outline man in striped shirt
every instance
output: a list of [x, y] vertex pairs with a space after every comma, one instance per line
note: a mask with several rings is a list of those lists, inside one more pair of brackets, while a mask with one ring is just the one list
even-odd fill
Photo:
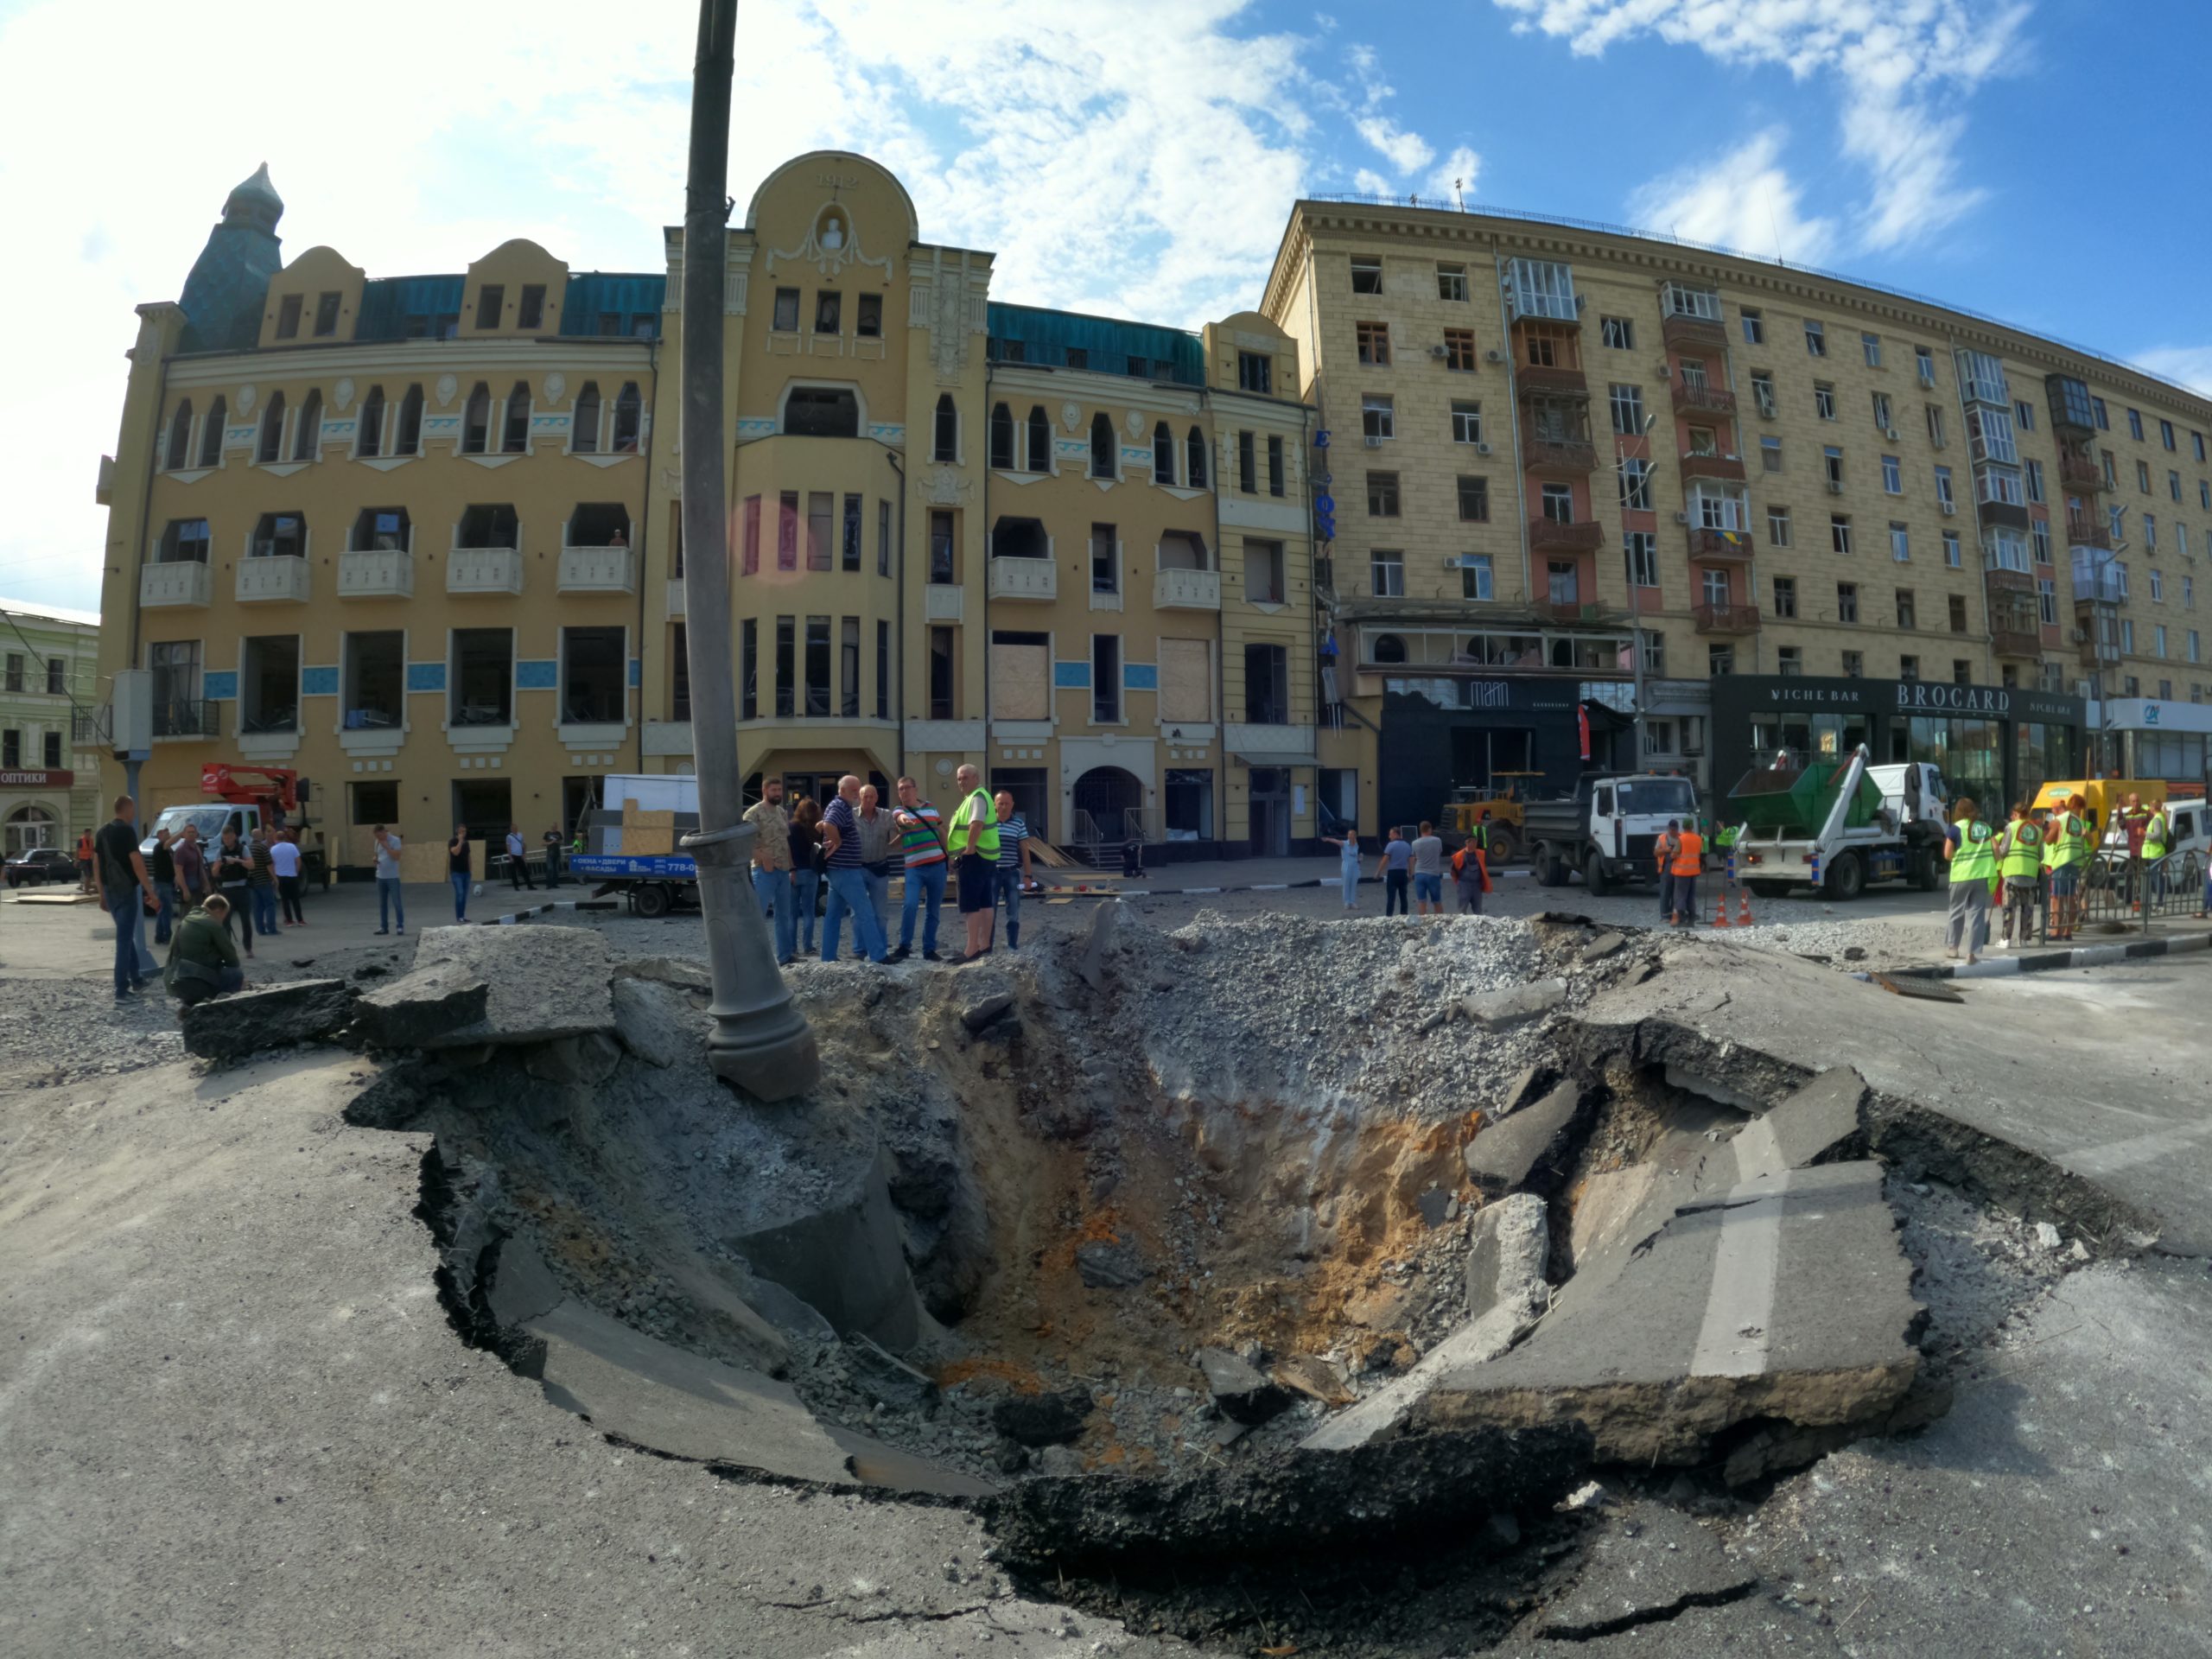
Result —
[[940, 830], [941, 817], [934, 805], [921, 798], [914, 779], [902, 776], [895, 783], [899, 806], [893, 815], [904, 861], [905, 890], [899, 942], [889, 960], [902, 961], [911, 954], [918, 910], [926, 910], [923, 927], [923, 959], [938, 962], [938, 933], [948, 872], [947, 856]]
[[1020, 888], [1030, 874], [1029, 832], [1024, 817], [1016, 810], [1012, 795], [1001, 790], [994, 799], [999, 823], [1000, 849], [994, 871], [995, 897], [1004, 908], [1009, 949], [1019, 949]]

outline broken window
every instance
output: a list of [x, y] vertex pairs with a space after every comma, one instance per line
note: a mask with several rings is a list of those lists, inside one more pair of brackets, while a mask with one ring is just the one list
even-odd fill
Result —
[[1052, 442], [1050, 422], [1041, 406], [1033, 406], [1027, 419], [1027, 470], [1037, 474], [1052, 471]]
[[362, 509], [356, 516], [349, 539], [348, 551], [405, 550], [411, 547], [411, 528], [406, 509], [396, 507], [389, 508], [371, 507]]
[[612, 448], [615, 454], [635, 454], [639, 448], [642, 409], [639, 389], [635, 382], [626, 382], [619, 393], [615, 405]]
[[940, 394], [934, 413], [932, 458], [941, 463], [955, 463], [958, 458], [958, 423], [957, 410], [950, 393]]
[[1102, 411], [1094, 416], [1090, 434], [1090, 476], [1100, 479], [1113, 479], [1118, 475], [1117, 462], [1118, 443], [1110, 418]]
[[381, 454], [383, 433], [386, 412], [386, 401], [380, 385], [372, 386], [364, 400], [358, 424], [357, 454], [366, 458], [375, 458]]
[[502, 726], [512, 724], [513, 631], [506, 628], [464, 628], [454, 630], [449, 721], [455, 727]]
[[531, 414], [531, 394], [526, 383], [518, 381], [512, 389], [505, 402], [502, 448], [504, 454], [522, 454], [527, 450]]
[[250, 550], [250, 557], [302, 556], [305, 552], [304, 518], [299, 513], [270, 512], [263, 514], [258, 520]]
[[283, 393], [280, 391], [271, 394], [261, 422], [257, 460], [264, 464], [278, 462], [282, 457], [285, 403]]
[[850, 390], [817, 387], [792, 387], [785, 398], [784, 431], [794, 436], [855, 437], [859, 435], [859, 404], [855, 396]]
[[536, 331], [543, 326], [546, 287], [543, 284], [529, 284], [522, 288], [518, 302], [517, 325], [519, 329]]
[[629, 543], [630, 518], [626, 506], [620, 503], [586, 503], [576, 505], [569, 522], [564, 545], [575, 547], [626, 547]]
[[572, 414], [570, 445], [571, 454], [594, 454], [598, 448], [602, 403], [595, 381], [587, 381], [578, 393]]
[[480, 382], [474, 386], [465, 406], [461, 453], [469, 454], [480, 454], [487, 452], [492, 416], [492, 399], [486, 384]]
[[226, 402], [219, 395], [213, 401], [203, 429], [198, 465], [202, 467], [214, 467], [220, 464], [226, 419]]
[[504, 308], [504, 286], [498, 284], [484, 284], [480, 289], [475, 327], [481, 330], [495, 329], [499, 326]]
[[344, 728], [352, 730], [398, 728], [403, 722], [404, 666], [404, 634], [396, 630], [346, 633], [342, 639], [343, 691], [341, 717]]
[[423, 399], [422, 386], [417, 383], [411, 385], [402, 400], [392, 454], [398, 456], [411, 455], [420, 453], [421, 429]]
[[561, 684], [562, 722], [567, 724], [612, 724], [625, 719], [625, 629], [614, 627], [568, 627], [562, 630]]
[[165, 466], [172, 470], [188, 467], [190, 458], [190, 435], [194, 407], [188, 398], [181, 402], [172, 416], [167, 445]]
[[513, 549], [518, 547], [518, 520], [513, 505], [506, 504], [467, 506], [464, 511], [457, 528], [455, 545], [461, 549]]
[[989, 465], [996, 469], [1011, 470], [1014, 467], [1015, 434], [1013, 418], [1008, 406], [1002, 402], [994, 405], [989, 423]]

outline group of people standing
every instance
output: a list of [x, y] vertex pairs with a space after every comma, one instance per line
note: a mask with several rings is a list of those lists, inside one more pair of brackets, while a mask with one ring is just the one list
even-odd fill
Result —
[[[817, 895], [822, 895], [819, 960], [837, 959], [844, 918], [852, 916], [858, 952], [874, 963], [905, 961], [912, 954], [918, 925], [923, 960], [943, 961], [938, 947], [939, 913], [950, 879], [954, 884], [965, 933], [964, 963], [991, 952], [998, 906], [1006, 908], [1008, 947], [1019, 948], [1020, 888], [1030, 870], [1029, 831], [1010, 794], [985, 792], [976, 767], [963, 765], [955, 776], [963, 796], [948, 823], [911, 776], [895, 781], [896, 805], [885, 808], [876, 788], [848, 773], [823, 806], [801, 793], [786, 804], [782, 779], [765, 779], [762, 797], [744, 816], [755, 832], [752, 852], [753, 892], [772, 928], [780, 966], [816, 950]], [[899, 945], [890, 947], [883, 908], [894, 866], [905, 875]]]
[[[1994, 949], [2016, 948], [2031, 942], [2037, 908], [2046, 909], [2045, 938], [2054, 942], [2075, 939], [2081, 927], [2086, 899], [2082, 879], [2099, 840], [2096, 817], [2082, 792], [2075, 791], [2061, 806], [2042, 812], [2021, 801], [2001, 825], [1984, 822], [1971, 797], [1955, 801], [1943, 849], [1950, 876], [1945, 955], [1955, 960], [1962, 946], [1970, 966], [1990, 942], [1990, 909], [2002, 894], [2003, 932]], [[2112, 827], [2124, 836], [2129, 861], [2128, 880], [2143, 884], [2129, 901], [2138, 910], [2166, 893], [2165, 860], [2171, 839], [2171, 822], [2163, 804], [2145, 808], [2139, 792], [2131, 792], [2114, 811]], [[2212, 909], [2212, 875], [2208, 875], [2201, 917]]]
[[[1444, 915], [1443, 885], [1447, 870], [1453, 879], [1460, 913], [1480, 913], [1491, 885], [1487, 868], [1487, 830], [1478, 821], [1459, 849], [1448, 855], [1431, 821], [1421, 821], [1415, 836], [1408, 841], [1403, 826], [1392, 826], [1379, 851], [1373, 875], [1384, 885], [1386, 918], [1395, 914]], [[1357, 911], [1362, 855], [1358, 832], [1347, 827], [1341, 836], [1323, 836], [1324, 843], [1338, 848], [1343, 907], [1348, 912]]]

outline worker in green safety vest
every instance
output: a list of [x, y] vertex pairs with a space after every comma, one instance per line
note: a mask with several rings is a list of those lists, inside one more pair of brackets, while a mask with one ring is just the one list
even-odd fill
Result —
[[2022, 802], [2013, 808], [2012, 821], [1997, 836], [1992, 849], [1999, 864], [2005, 906], [2002, 938], [1998, 948], [2024, 946], [2031, 941], [2034, 929], [2034, 914], [2041, 887], [2041, 872], [2044, 838], [2043, 830], [2031, 818], [2027, 803]]
[[2152, 813], [2145, 823], [2141, 847], [2142, 868], [2147, 873], [2146, 896], [2153, 900], [2163, 897], [2166, 889], [2165, 873], [2163, 862], [2167, 852], [2171, 832], [2168, 815], [2162, 803]]
[[1950, 866], [1951, 881], [1946, 937], [1946, 957], [1955, 959], [1963, 939], [1967, 966], [1976, 963], [1987, 937], [1991, 885], [1999, 874], [1991, 827], [1980, 820], [1974, 802], [1969, 798], [1961, 798], [1955, 805], [1958, 818], [1948, 827], [1943, 853]]
[[2078, 925], [2081, 903], [2081, 879], [2088, 857], [2088, 827], [2085, 797], [2077, 791], [2050, 816], [2045, 827], [2044, 859], [2050, 878], [2050, 909], [2047, 937], [2054, 941], [2072, 938]]

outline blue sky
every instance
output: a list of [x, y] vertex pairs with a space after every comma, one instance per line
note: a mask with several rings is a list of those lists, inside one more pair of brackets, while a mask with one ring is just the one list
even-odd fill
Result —
[[[1471, 203], [1643, 226], [1912, 289], [2113, 353], [2212, 392], [2202, 66], [2212, 60], [2212, 2], [2174, 0], [1497, 0], [1325, 5], [1222, 0], [743, 0], [731, 184], [741, 207], [754, 182], [791, 153], [828, 144], [874, 153], [907, 179], [928, 237], [995, 251], [999, 297], [1192, 324], [1253, 303], [1296, 194], [1359, 189], [1446, 197], [1459, 178]], [[0, 191], [16, 236], [0, 276], [14, 359], [0, 425], [14, 497], [0, 528], [0, 595], [67, 605], [96, 604], [106, 516], [92, 500], [97, 457], [113, 448], [135, 302], [174, 297], [229, 187], [265, 159], [287, 202], [287, 253], [327, 242], [375, 275], [457, 269], [512, 234], [534, 237], [578, 269], [653, 268], [660, 226], [678, 218], [693, 8], [684, 0], [632, 0], [612, 16], [601, 0], [542, 0], [491, 30], [439, 0], [384, 0], [368, 32], [353, 9], [215, 0], [184, 31], [155, 0], [0, 0]], [[161, 41], [158, 52], [111, 52], [115, 41]]]

